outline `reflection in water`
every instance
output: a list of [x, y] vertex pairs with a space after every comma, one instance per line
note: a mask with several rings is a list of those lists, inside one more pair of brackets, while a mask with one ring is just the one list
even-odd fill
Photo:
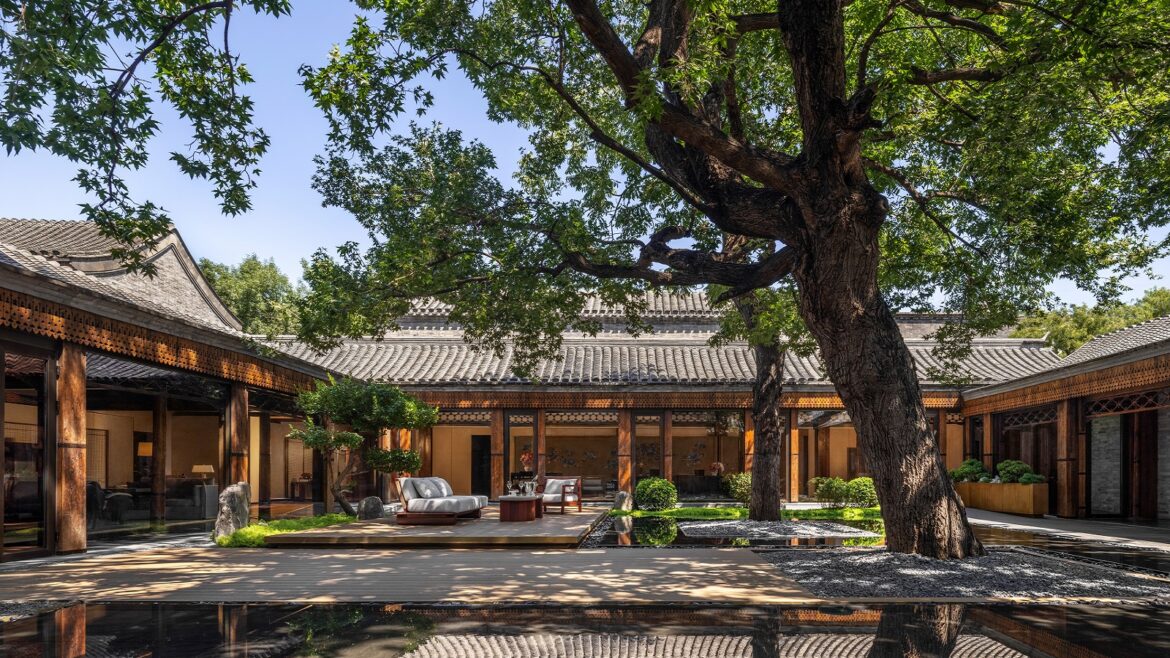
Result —
[[951, 655], [958, 639], [963, 620], [965, 607], [960, 605], [893, 605], [883, 608], [875, 639], [868, 654], [869, 658], [917, 658], [934, 657], [945, 658]]
[[1170, 609], [1153, 607], [901, 605], [743, 608], [694, 606], [593, 608], [533, 607], [438, 607], [291, 605], [118, 604], [69, 607], [34, 618], [0, 625], [0, 656], [300, 656], [446, 658], [555, 656], [583, 657], [664, 655], [719, 658], [844, 657], [854, 656], [887, 657], [1011, 658], [1034, 655], [1086, 658], [1124, 655], [1128, 658], [1170, 655]]

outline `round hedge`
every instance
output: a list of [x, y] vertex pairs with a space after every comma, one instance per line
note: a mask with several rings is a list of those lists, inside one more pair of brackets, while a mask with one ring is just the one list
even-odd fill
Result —
[[677, 504], [678, 498], [677, 489], [670, 481], [656, 477], [648, 477], [640, 480], [635, 488], [634, 499], [637, 508], [649, 511], [659, 511], [673, 508]]

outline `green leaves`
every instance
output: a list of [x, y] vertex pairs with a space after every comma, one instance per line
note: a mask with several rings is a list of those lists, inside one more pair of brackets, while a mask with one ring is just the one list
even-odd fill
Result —
[[192, 129], [191, 151], [171, 154], [171, 159], [189, 176], [210, 181], [224, 213], [237, 214], [250, 209], [249, 191], [254, 187], [260, 158], [270, 143], [263, 130], [253, 125], [253, 102], [238, 90], [252, 79], [230, 49], [230, 13], [247, 9], [276, 17], [290, 12], [288, 0], [227, 0], [197, 4], [178, 2], [55, 0], [34, 3], [0, 0], [0, 78], [5, 81], [0, 97], [0, 143], [11, 156], [26, 149], [50, 152], [79, 163], [76, 182], [95, 199], [81, 207], [84, 215], [125, 246], [116, 253], [130, 268], [150, 272], [141, 248], [167, 235], [172, 228], [166, 211], [151, 201], [138, 199], [123, 181], [124, 172], [143, 168], [148, 163], [148, 143], [161, 127], [155, 117], [158, 102], [171, 105]]
[[221, 264], [205, 259], [199, 260], [199, 267], [217, 294], [242, 323], [245, 332], [270, 336], [295, 334], [299, 327], [296, 303], [304, 295], [304, 291], [293, 287], [286, 276], [279, 270], [272, 258], [262, 262], [255, 254], [250, 254], [235, 266]]
[[1070, 353], [1094, 337], [1155, 318], [1170, 315], [1170, 288], [1152, 288], [1140, 299], [1132, 304], [1113, 302], [1094, 306], [1076, 305], [1060, 308], [1023, 319], [1013, 335], [1021, 337], [1045, 337], [1055, 350], [1063, 355]]
[[437, 409], [427, 405], [397, 388], [386, 384], [361, 382], [347, 377], [339, 380], [330, 379], [327, 383], [319, 381], [315, 390], [302, 392], [298, 397], [298, 405], [308, 416], [326, 416], [330, 421], [350, 426], [355, 432], [377, 434], [388, 428], [419, 428], [432, 426], [438, 419]]

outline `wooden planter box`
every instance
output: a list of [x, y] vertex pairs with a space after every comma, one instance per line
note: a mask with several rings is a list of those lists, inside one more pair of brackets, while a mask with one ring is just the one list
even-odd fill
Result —
[[1048, 483], [1038, 484], [961, 482], [954, 484], [966, 507], [991, 511], [1031, 516], [1042, 516], [1048, 513]]

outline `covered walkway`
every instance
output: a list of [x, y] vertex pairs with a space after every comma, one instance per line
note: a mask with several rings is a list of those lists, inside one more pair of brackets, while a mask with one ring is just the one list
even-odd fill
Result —
[[1136, 548], [1170, 551], [1170, 522], [1130, 523], [1118, 520], [1088, 519], [1068, 519], [1052, 517], [1033, 518], [974, 509], [967, 509], [968, 517], [973, 524], [1004, 529], [1054, 536], [1085, 541], [1100, 542]]

